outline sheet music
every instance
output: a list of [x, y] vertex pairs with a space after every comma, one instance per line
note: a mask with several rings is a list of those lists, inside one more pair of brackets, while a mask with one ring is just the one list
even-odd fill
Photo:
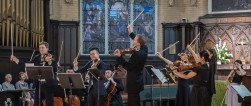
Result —
[[34, 66], [34, 63], [25, 63], [26, 68], [27, 67], [32, 66]]
[[250, 96], [251, 94], [247, 88], [243, 85], [231, 85], [236, 91], [236, 93], [237, 91], [242, 98], [243, 98], [247, 96]]
[[153, 68], [152, 69], [152, 70], [157, 77], [162, 83], [162, 84], [166, 82], [167, 82], [167, 80], [163, 73], [159, 71], [161, 70]]

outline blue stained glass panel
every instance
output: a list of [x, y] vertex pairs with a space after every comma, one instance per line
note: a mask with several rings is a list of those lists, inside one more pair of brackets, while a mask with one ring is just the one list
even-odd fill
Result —
[[105, 6], [103, 1], [97, 0], [90, 0], [86, 1], [84, 0], [82, 3], [82, 22], [83, 26], [82, 29], [82, 39], [83, 43], [82, 52], [84, 54], [88, 54], [89, 52], [89, 48], [94, 47], [100, 48], [99, 49], [101, 54], [104, 54], [105, 52], [105, 32], [104, 34], [105, 26], [104, 24], [105, 20], [104, 16], [105, 10]]

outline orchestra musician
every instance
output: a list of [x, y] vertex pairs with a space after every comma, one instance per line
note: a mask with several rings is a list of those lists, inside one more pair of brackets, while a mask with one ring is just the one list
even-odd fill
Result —
[[[90, 74], [86, 74], [89, 75], [90, 79], [88, 87], [88, 105], [91, 106], [98, 106], [98, 102], [99, 104], [99, 106], [102, 106], [104, 99], [104, 98], [106, 94], [106, 90], [104, 84], [105, 81], [104, 80], [100, 80], [98, 85], [98, 81], [94, 78], [92, 78]], [[99, 52], [98, 48], [91, 48], [89, 51], [91, 60], [85, 64], [83, 68], [80, 69], [78, 66], [78, 62], [77, 59], [74, 59], [73, 65], [74, 67], [74, 71], [79, 73], [83, 73], [88, 72], [88, 69], [91, 68], [96, 68], [104, 75], [107, 67], [105, 63], [101, 60], [100, 60], [99, 56]], [[98, 88], [99, 90], [99, 96], [98, 93]], [[99, 103], [98, 100], [98, 95], [99, 97]]]
[[208, 88], [210, 95], [209, 94], [210, 98], [210, 104], [212, 104], [212, 100], [213, 94], [217, 93], [216, 92], [215, 85], [215, 73], [217, 69], [217, 62], [216, 64], [217, 59], [217, 55], [215, 49], [208, 49], [207, 51], [209, 55], [209, 69], [210, 67], [208, 82]]
[[[50, 79], [45, 81], [45, 82], [41, 84], [41, 95], [40, 103], [42, 103], [42, 100], [45, 99], [46, 99], [46, 106], [53, 106], [54, 101], [53, 100], [54, 94], [57, 84], [57, 79], [56, 81], [57, 75], [57, 62], [53, 59], [51, 54], [49, 54], [49, 44], [46, 42], [41, 42], [39, 45], [39, 50], [40, 54], [37, 55], [29, 62], [34, 63], [35, 66], [52, 66], [53, 68], [54, 79]], [[39, 106], [39, 87], [38, 80], [35, 80], [33, 84], [33, 88], [36, 88], [35, 93], [35, 101], [34, 105], [37, 106]], [[14, 56], [12, 55], [10, 59], [12, 61], [19, 65], [18, 66], [22, 68], [22, 70], [25, 70], [25, 62], [24, 62], [20, 60]]]
[[200, 66], [195, 68], [190, 72], [187, 75], [177, 71], [178, 70], [177, 67], [172, 67], [173, 73], [177, 76], [184, 79], [189, 79], [193, 78], [193, 83], [194, 83], [190, 96], [190, 106], [210, 106], [209, 92], [207, 88], [208, 78], [209, 68], [209, 64], [207, 64], [207, 63], [209, 56], [207, 52], [205, 51], [201, 51], [199, 54], [198, 58], [198, 62], [202, 63], [201, 64]]
[[[112, 95], [111, 101], [107, 101], [112, 103], [109, 104], [111, 105], [109, 106], [123, 106], [122, 98], [121, 95], [121, 91], [125, 90], [124, 89], [124, 87], [122, 83], [122, 80], [117, 78], [113, 78], [112, 75], [113, 74], [115, 73], [111, 71], [113, 70], [111, 69], [109, 69], [105, 71], [105, 77], [109, 80], [104, 84], [107, 86], [109, 86], [108, 83], [109, 85], [108, 81], [112, 81], [110, 82], [113, 83], [115, 86], [116, 91], [115, 95]], [[108, 91], [107, 93], [109, 93]]]
[[234, 65], [236, 68], [236, 69], [231, 71], [227, 78], [227, 85], [228, 83], [227, 87], [226, 96], [225, 104], [228, 106], [241, 106], [241, 103], [238, 102], [238, 97], [237, 92], [230, 86], [233, 85], [239, 85], [241, 84], [243, 80], [243, 76], [247, 75], [246, 74], [246, 72], [243, 68], [242, 63], [240, 60], [236, 60], [234, 63]]
[[117, 63], [121, 65], [127, 69], [127, 83], [128, 101], [128, 106], [140, 106], [140, 98], [139, 93], [144, 89], [143, 76], [143, 71], [146, 61], [148, 53], [148, 47], [144, 44], [146, 43], [143, 35], [138, 35], [140, 34], [135, 35], [132, 31], [131, 25], [128, 26], [128, 31], [130, 34], [130, 38], [133, 39], [133, 46], [139, 49], [132, 53], [131, 57], [130, 57], [129, 61], [125, 61], [122, 54], [120, 50], [116, 49], [114, 52], [116, 53], [114, 54], [118, 56], [117, 60]]
[[[175, 106], [190, 106], [190, 94], [189, 81], [191, 81], [183, 78], [178, 77], [177, 80], [178, 81], [177, 88], [176, 98], [175, 102]], [[182, 49], [182, 52], [178, 54], [179, 58], [180, 58], [179, 62], [180, 62], [179, 66], [193, 65], [191, 64], [188, 58], [187, 52], [186, 54], [184, 49], [183, 51]], [[166, 64], [170, 67], [172, 67], [172, 65], [175, 65], [171, 61], [166, 59], [159, 53], [155, 54], [161, 59], [165, 61], [170, 64]], [[189, 70], [187, 70], [185, 71], [181, 72], [186, 75], [191, 71]], [[171, 62], [168, 62], [169, 61]]]

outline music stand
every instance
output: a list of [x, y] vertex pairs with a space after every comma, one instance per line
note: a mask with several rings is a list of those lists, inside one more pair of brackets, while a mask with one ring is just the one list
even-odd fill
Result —
[[165, 74], [163, 74], [159, 69], [151, 68], [152, 71], [161, 83], [160, 86], [160, 106], [163, 104], [161, 104], [162, 92], [162, 84], [166, 82], [168, 83], [167, 88], [168, 86], [168, 89], [167, 94], [168, 92], [167, 96], [169, 97], [169, 92], [168, 94], [169, 91], [169, 81], [170, 83], [169, 79], [173, 79], [170, 81], [175, 82], [175, 81], [170, 75], [166, 75], [169, 76], [167, 78]]
[[[87, 88], [85, 87], [83, 79], [81, 74], [79, 73], [58, 73], [59, 83], [60, 83], [62, 88], [66, 89], [70, 89], [70, 94], [71, 95], [73, 95], [72, 94], [72, 89], [83, 89]], [[71, 98], [72, 97], [70, 96], [69, 100], [70, 100], [70, 101], [69, 105], [73, 104], [71, 102]]]
[[44, 79], [54, 79], [53, 68], [52, 66], [26, 66], [28, 67], [24, 67], [26, 68], [26, 72], [28, 77], [28, 79], [38, 80], [39, 84], [39, 106], [40, 106], [41, 94], [41, 80]]
[[145, 65], [145, 67], [147, 71], [147, 72], [151, 77], [151, 86], [152, 84], [151, 89], [151, 96], [152, 102], [152, 106], [154, 106], [153, 93], [153, 81], [154, 79], [158, 79], [156, 75], [153, 73], [152, 68], [155, 68], [151, 65]]
[[251, 97], [251, 92], [243, 85], [231, 85], [232, 88], [237, 92], [238, 98], [238, 102], [241, 102], [247, 104], [247, 103], [250, 104], [251, 102], [250, 103]]
[[[97, 80], [98, 86], [98, 106], [99, 106], [100, 101], [99, 103], [100, 100], [99, 95], [99, 88], [100, 90], [99, 85], [99, 81], [102, 80], [107, 80], [107, 79], [104, 75], [103, 76], [97, 68], [89, 68], [88, 70], [90, 75], [95, 79]], [[93, 79], [92, 78], [92, 80], [93, 80]], [[90, 87], [91, 87], [91, 86], [90, 85]]]

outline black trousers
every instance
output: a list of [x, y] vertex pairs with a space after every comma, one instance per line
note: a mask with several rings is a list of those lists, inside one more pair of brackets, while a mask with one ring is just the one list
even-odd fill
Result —
[[[46, 99], [46, 106], [53, 106], [54, 102], [53, 100], [54, 94], [56, 88], [56, 84], [52, 84], [54, 85], [45, 83], [41, 85], [41, 92], [40, 96], [41, 94], [40, 103], [41, 103], [40, 106], [44, 106], [42, 104], [42, 100], [45, 99]], [[40, 87], [37, 87], [35, 93], [35, 101], [34, 106], [39, 106], [39, 90], [38, 88]]]
[[140, 99], [139, 92], [137, 93], [129, 93], [128, 91], [128, 101], [127, 106], [140, 106]]
[[93, 90], [91, 90], [88, 96], [88, 106], [98, 106], [99, 103], [99, 106], [103, 106], [105, 95], [100, 95], [99, 98], [99, 102], [98, 100], [98, 96], [96, 95], [95, 94]]

